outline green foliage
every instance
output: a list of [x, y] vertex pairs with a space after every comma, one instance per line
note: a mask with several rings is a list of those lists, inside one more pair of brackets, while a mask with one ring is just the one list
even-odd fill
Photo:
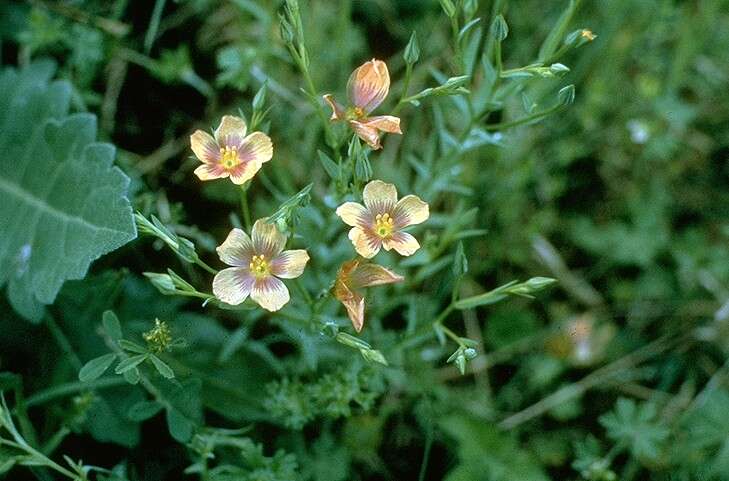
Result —
[[23, 316], [36, 321], [41, 320], [43, 305], [52, 303], [65, 280], [84, 278], [92, 261], [130, 241], [137, 235], [126, 195], [129, 179], [113, 165], [114, 150], [111, 145], [96, 142], [96, 121], [94, 116], [87, 114], [68, 115], [71, 87], [67, 82], [50, 82], [54, 67], [50, 62], [37, 62], [20, 71], [8, 68], [0, 72], [0, 148], [4, 152], [0, 170], [0, 189], [4, 198], [0, 211], [5, 224], [18, 226], [5, 235], [0, 246], [0, 258], [6, 267], [0, 275], [0, 285], [7, 284], [9, 301]]

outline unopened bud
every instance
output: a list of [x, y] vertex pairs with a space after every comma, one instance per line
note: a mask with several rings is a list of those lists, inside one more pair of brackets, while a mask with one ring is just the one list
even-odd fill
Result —
[[500, 42], [504, 41], [507, 38], [509, 31], [508, 25], [504, 19], [503, 15], [499, 14], [492, 23], [490, 32], [494, 39]]

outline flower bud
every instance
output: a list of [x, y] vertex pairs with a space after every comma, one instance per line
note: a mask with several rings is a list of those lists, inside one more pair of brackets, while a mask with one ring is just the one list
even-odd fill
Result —
[[404, 52], [404, 59], [407, 65], [412, 65], [419, 60], [420, 52], [416, 34], [417, 33], [413, 32], [407, 45]]
[[492, 23], [490, 32], [493, 38], [499, 42], [503, 41], [507, 38], [509, 31], [508, 25], [504, 19], [503, 15], [499, 14]]
[[440, 0], [440, 2], [441, 6], [448, 17], [453, 18], [456, 14], [456, 8], [452, 1], [453, 0]]
[[573, 103], [575, 98], [575, 89], [574, 85], [569, 85], [559, 90], [558, 95], [558, 99], [561, 105], [569, 105]]
[[468, 348], [464, 350], [463, 354], [467, 360], [471, 360], [475, 358], [478, 354], [475, 348]]
[[147, 277], [154, 286], [156, 288], [164, 295], [173, 295], [177, 293], [173, 280], [170, 275], [166, 274], [148, 272], [144, 272], [144, 276]]

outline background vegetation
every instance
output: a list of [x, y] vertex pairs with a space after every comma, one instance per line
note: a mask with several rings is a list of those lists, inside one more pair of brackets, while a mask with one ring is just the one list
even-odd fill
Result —
[[[0, 4], [1, 71], [0, 85], [0, 284], [8, 294], [0, 297], [0, 471], [7, 479], [200, 480], [478, 480], [491, 481], [592, 480], [729, 480], [729, 97], [729, 2], [723, 0], [671, 1], [299, 0], [300, 27], [294, 1], [218, 0], [35, 0]], [[240, 191], [227, 181], [198, 182], [188, 135], [239, 111], [273, 138], [276, 154], [253, 181], [247, 197], [254, 219], [276, 213], [313, 260], [280, 313], [226, 309], [179, 293], [182, 280], [142, 275], [170, 270], [202, 292], [210, 292], [211, 275], [190, 260], [222, 268], [214, 249], [241, 220]], [[416, 231], [423, 247], [413, 258], [377, 257], [408, 280], [369, 291], [366, 329], [356, 338], [342, 307], [325, 294], [342, 262], [353, 253], [334, 208], [372, 176], [429, 201], [432, 217]], [[385, 137], [383, 151], [369, 152], [350, 143], [347, 132], [327, 125], [321, 93], [342, 95], [352, 68], [373, 57], [387, 61], [394, 85], [382, 113], [398, 112], [405, 135]], [[42, 222], [33, 227], [13, 185], [22, 166], [22, 185], [62, 200], [50, 206], [62, 211], [81, 199], [114, 228], [101, 244], [88, 231]], [[60, 194], [44, 187], [57, 165], [67, 174]], [[110, 167], [111, 149], [90, 145], [97, 137], [116, 146], [115, 162], [131, 181]], [[14, 250], [25, 234], [34, 235], [33, 251]], [[137, 241], [131, 212], [124, 195], [139, 214]], [[157, 237], [144, 219], [159, 218]], [[34, 133], [50, 122], [45, 141]], [[418, 102], [400, 101], [427, 89]], [[558, 279], [548, 290], [539, 277]]]

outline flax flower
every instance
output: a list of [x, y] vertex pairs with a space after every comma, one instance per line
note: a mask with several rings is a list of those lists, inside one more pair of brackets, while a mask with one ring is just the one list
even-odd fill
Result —
[[280, 232], [274, 224], [268, 224], [262, 219], [256, 221], [252, 229], [251, 237], [239, 229], [233, 229], [223, 243], [216, 249], [221, 260], [231, 267], [218, 272], [213, 281], [213, 293], [219, 299], [231, 305], [238, 305], [245, 301], [248, 296], [266, 310], [276, 311], [282, 308], [290, 299], [288, 289], [279, 278], [288, 279], [300, 277], [309, 259], [307, 250], [283, 250], [286, 243], [286, 236]]
[[410, 234], [401, 230], [406, 227], [424, 222], [429, 216], [429, 208], [427, 204], [415, 195], [408, 195], [397, 201], [397, 191], [394, 185], [378, 180], [373, 180], [366, 185], [363, 192], [364, 206], [355, 202], [346, 202], [337, 208], [336, 213], [344, 222], [352, 227], [349, 233], [349, 237], [359, 255], [368, 259], [373, 257], [380, 251], [381, 247], [388, 251], [393, 249], [403, 256], [412, 255], [420, 246], [418, 241]]
[[247, 125], [242, 118], [227, 115], [222, 117], [220, 125], [215, 131], [213, 136], [201, 130], [196, 131], [190, 136], [191, 148], [196, 156], [203, 164], [195, 169], [195, 173], [202, 181], [229, 177], [234, 184], [240, 185], [253, 178], [264, 163], [272, 159], [273, 149], [271, 140], [267, 135], [261, 132], [254, 132], [247, 135]]
[[347, 92], [350, 106], [346, 108], [337, 103], [331, 94], [324, 95], [324, 100], [329, 104], [333, 111], [331, 121], [347, 121], [354, 132], [373, 149], [381, 148], [379, 136], [379, 131], [401, 134], [400, 121], [398, 117], [386, 115], [369, 117], [369, 114], [381, 104], [388, 94], [390, 83], [389, 73], [386, 65], [383, 61], [372, 59], [359, 67], [351, 74], [347, 86]]
[[364, 324], [365, 300], [359, 290], [368, 287], [393, 283], [403, 281], [403, 277], [382, 266], [374, 264], [362, 259], [355, 259], [341, 264], [333, 290], [334, 295], [345, 307], [355, 330], [360, 333]]

